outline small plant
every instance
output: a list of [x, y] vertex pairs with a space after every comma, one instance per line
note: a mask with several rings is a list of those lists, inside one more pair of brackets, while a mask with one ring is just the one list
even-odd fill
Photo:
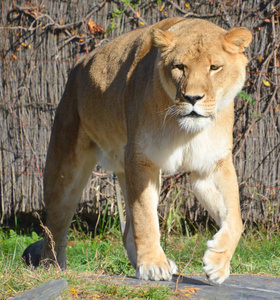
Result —
[[186, 201], [188, 199], [180, 197], [181, 191], [178, 192], [177, 188], [175, 186], [174, 197], [173, 201], [169, 207], [169, 211], [168, 216], [165, 222], [164, 223], [165, 230], [167, 235], [169, 235], [172, 233], [179, 234], [183, 234], [187, 236], [190, 236], [190, 234], [188, 226], [184, 216], [181, 215], [180, 211], [182, 203]]
[[[119, 33], [121, 33], [121, 20], [123, 16], [123, 15], [127, 10], [130, 7], [134, 9], [138, 7], [140, 0], [136, 1], [128, 0], [122, 0], [120, 1], [124, 4], [124, 8], [121, 10], [117, 8], [112, 12], [111, 17], [110, 24], [110, 28], [104, 33], [107, 33], [113, 30], [118, 29], [119, 29]], [[115, 20], [118, 19], [117, 21]]]
[[238, 94], [242, 99], [248, 102], [251, 107], [254, 107], [255, 101], [255, 100], [251, 98], [249, 94], [245, 93], [244, 91], [240, 91]]
[[[252, 99], [249, 94], [246, 93], [242, 91], [241, 90], [238, 94], [242, 99], [248, 102], [250, 107], [253, 108], [254, 108], [255, 100], [256, 99]], [[253, 115], [258, 118], [260, 119], [263, 117], [256, 112], [257, 111], [253, 111]]]

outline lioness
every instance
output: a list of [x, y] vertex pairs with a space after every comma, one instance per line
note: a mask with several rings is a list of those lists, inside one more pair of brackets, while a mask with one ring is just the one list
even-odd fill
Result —
[[[71, 73], [63, 96], [57, 110], [48, 151], [44, 179], [44, 197], [47, 214], [46, 225], [52, 233], [58, 262], [62, 268], [66, 268], [67, 233], [75, 210], [84, 187], [97, 161], [105, 168], [115, 172], [121, 185], [126, 205], [126, 224], [123, 240], [129, 258], [136, 271], [136, 277], [148, 280], [170, 280], [176, 269], [175, 263], [167, 258], [160, 244], [160, 233], [157, 212], [160, 184], [160, 170], [171, 172], [184, 170], [190, 172], [195, 195], [221, 228], [207, 244], [207, 250], [203, 259], [205, 273], [213, 283], [221, 284], [229, 275], [230, 261], [240, 238], [242, 230], [237, 178], [232, 160], [232, 133], [234, 117], [234, 97], [244, 84], [247, 59], [242, 53], [251, 41], [251, 33], [245, 28], [234, 28], [227, 31], [207, 21], [198, 19], [170, 18], [150, 26], [124, 34], [78, 61]], [[29, 246], [23, 255], [28, 263], [36, 266], [41, 260], [54, 258], [47, 234], [44, 239]]]

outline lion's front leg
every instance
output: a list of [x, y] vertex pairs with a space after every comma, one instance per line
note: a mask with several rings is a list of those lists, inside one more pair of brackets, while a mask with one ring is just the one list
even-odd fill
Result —
[[216, 284], [220, 284], [230, 275], [230, 262], [239, 241], [243, 228], [240, 211], [238, 185], [235, 170], [233, 166], [231, 157], [228, 157], [227, 159], [219, 163], [213, 172], [207, 176], [201, 176], [196, 173], [192, 174], [192, 181], [195, 194], [198, 199], [204, 206], [220, 227], [220, 229], [213, 237], [213, 239], [207, 242], [207, 249], [203, 259], [204, 265], [203, 269], [211, 282]]
[[157, 210], [159, 191], [159, 169], [144, 158], [138, 155], [129, 155], [125, 161], [126, 193], [127, 199], [127, 203], [130, 214], [134, 242], [136, 253], [136, 277], [146, 280], [172, 280], [172, 273], [175, 273], [177, 269], [173, 261], [167, 259], [163, 250], [160, 245], [160, 234]]

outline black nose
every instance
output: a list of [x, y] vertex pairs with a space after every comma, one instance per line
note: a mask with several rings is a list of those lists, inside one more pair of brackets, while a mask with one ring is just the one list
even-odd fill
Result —
[[184, 101], [191, 103], [193, 105], [198, 101], [202, 99], [203, 97], [204, 99], [205, 94], [201, 95], [189, 95], [183, 94]]

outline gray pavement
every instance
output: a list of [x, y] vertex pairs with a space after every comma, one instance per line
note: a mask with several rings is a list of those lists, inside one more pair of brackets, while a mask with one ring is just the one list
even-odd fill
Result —
[[[280, 278], [275, 278], [252, 275], [231, 275], [223, 284], [218, 286], [209, 284], [204, 275], [196, 275], [192, 276], [182, 276], [184, 277], [173, 276], [173, 280], [169, 282], [159, 281], [161, 282], [146, 281], [140, 280], [133, 277], [115, 276], [99, 276], [98, 279], [108, 282], [131, 285], [167, 285], [173, 288], [177, 287], [178, 289], [195, 288], [197, 292], [191, 296], [195, 299], [235, 300], [239, 299], [270, 300], [280, 299]], [[96, 277], [91, 277], [91, 279], [97, 279]]]

